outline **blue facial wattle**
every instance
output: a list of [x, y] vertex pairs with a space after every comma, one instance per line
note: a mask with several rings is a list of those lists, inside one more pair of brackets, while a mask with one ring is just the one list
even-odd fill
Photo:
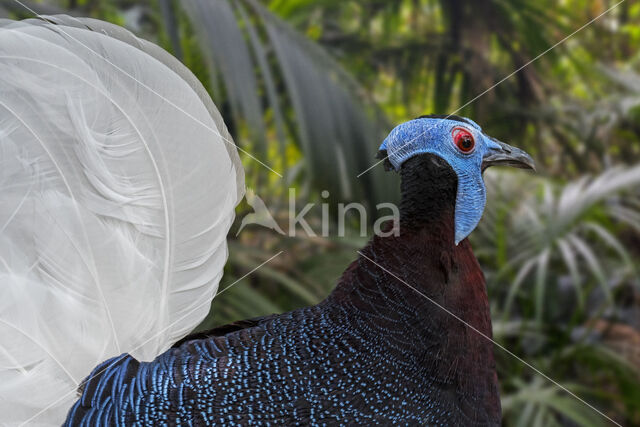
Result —
[[[483, 164], [488, 158], [500, 154], [503, 163], [508, 163], [505, 148], [510, 155], [514, 149], [519, 155], [523, 152], [486, 136], [475, 122], [466, 119], [419, 118], [396, 126], [381, 145], [380, 150], [386, 150], [390, 162], [396, 170], [399, 170], [404, 161], [418, 154], [425, 153], [432, 153], [447, 161], [457, 175], [458, 183], [455, 210], [455, 241], [456, 245], [471, 233], [481, 219], [486, 201], [486, 190], [482, 176]], [[471, 136], [474, 144], [473, 149], [466, 153], [456, 144], [456, 134], [467, 131]]]

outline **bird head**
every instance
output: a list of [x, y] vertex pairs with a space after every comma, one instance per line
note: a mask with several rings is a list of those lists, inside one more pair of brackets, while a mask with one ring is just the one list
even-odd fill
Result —
[[456, 116], [445, 116], [431, 115], [418, 118], [399, 125], [392, 130], [380, 147], [380, 154], [385, 160], [386, 168], [399, 171], [407, 160], [419, 154], [429, 153], [444, 159], [457, 175], [457, 189], [455, 209], [455, 241], [456, 245], [471, 233], [481, 219], [486, 201], [486, 192], [482, 174], [487, 167], [497, 165], [507, 165], [515, 167], [535, 170], [534, 160], [524, 151], [497, 140], [485, 134], [479, 125], [469, 119]]

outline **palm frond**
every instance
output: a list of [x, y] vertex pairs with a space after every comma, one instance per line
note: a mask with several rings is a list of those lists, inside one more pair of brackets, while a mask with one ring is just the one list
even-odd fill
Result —
[[[496, 246], [494, 236], [505, 231], [495, 231], [507, 228], [509, 261], [500, 266], [493, 263], [494, 273], [489, 275], [489, 284], [500, 293], [500, 283], [510, 279], [511, 284], [506, 292], [503, 307], [503, 316], [508, 317], [519, 297], [532, 301], [534, 318], [541, 323], [549, 306], [557, 305], [549, 303], [562, 292], [562, 278], [566, 276], [573, 287], [577, 308], [583, 308], [589, 292], [596, 286], [605, 298], [608, 304], [612, 304], [612, 291], [618, 282], [636, 272], [629, 251], [611, 229], [637, 226], [638, 209], [629, 205], [628, 200], [633, 199], [633, 192], [640, 183], [640, 167], [628, 168], [612, 168], [600, 175], [592, 178], [584, 177], [563, 186], [551, 183], [547, 180], [534, 180], [528, 183], [516, 182], [501, 173], [496, 180], [493, 175], [488, 175], [489, 193], [500, 192], [499, 199], [491, 200], [487, 203], [488, 214], [480, 226], [482, 239], [491, 239], [489, 244]], [[510, 200], [517, 200], [518, 194], [522, 192], [522, 185], [527, 188], [529, 196], [512, 206]], [[496, 213], [501, 209], [510, 209], [510, 221]], [[628, 195], [623, 199], [617, 196], [624, 192]], [[500, 207], [506, 203], [508, 207]]]
[[[380, 112], [369, 102], [363, 98], [363, 92], [348, 73], [323, 49], [298, 33], [256, 1], [244, 0], [234, 3], [218, 0], [190, 0], [181, 3], [191, 20], [212, 68], [221, 76], [222, 88], [212, 94], [217, 105], [229, 102], [237, 141], [248, 145], [244, 147], [259, 156], [280, 157], [278, 164], [287, 165], [285, 143], [292, 140], [302, 152], [308, 178], [315, 188], [330, 191], [331, 201], [358, 200], [376, 203], [395, 199], [394, 190], [396, 183], [392, 177], [383, 177], [382, 168], [375, 168], [358, 179], [356, 175], [374, 163], [378, 145], [388, 127]], [[247, 138], [242, 138], [241, 129], [244, 123], [251, 130]], [[268, 142], [277, 139], [277, 154], [270, 150]], [[265, 125], [265, 116], [276, 131], [274, 136]]]

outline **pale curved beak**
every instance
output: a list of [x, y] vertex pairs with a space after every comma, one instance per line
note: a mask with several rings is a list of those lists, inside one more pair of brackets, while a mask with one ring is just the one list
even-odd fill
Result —
[[491, 143], [489, 151], [484, 156], [482, 162], [482, 171], [491, 166], [502, 165], [525, 169], [536, 170], [534, 161], [529, 154], [522, 150], [492, 138], [491, 138]]

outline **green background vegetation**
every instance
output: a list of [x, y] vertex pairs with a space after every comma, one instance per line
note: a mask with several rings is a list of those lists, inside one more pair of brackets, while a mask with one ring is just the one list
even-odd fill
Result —
[[[283, 174], [283, 179], [243, 155], [248, 185], [265, 201], [285, 231], [287, 227], [288, 187], [296, 187], [298, 203], [325, 202], [320, 191], [329, 190], [328, 203], [359, 201], [369, 205], [398, 199], [398, 179], [378, 166], [358, 179], [357, 175], [373, 164], [378, 145], [393, 125], [423, 114], [455, 112], [475, 119], [491, 135], [529, 151], [539, 164], [537, 176], [519, 171], [489, 170], [486, 175], [489, 198], [483, 221], [470, 238], [487, 278], [496, 340], [624, 425], [640, 425], [640, 137], [640, 2], [628, 0], [552, 50], [557, 43], [617, 3], [609, 0], [269, 0], [24, 1], [37, 12], [90, 16], [124, 25], [140, 36], [159, 43], [185, 63], [210, 91], [238, 145]], [[230, 237], [230, 256], [221, 290], [282, 249], [284, 253], [216, 298], [211, 313], [200, 328], [316, 303], [326, 296], [367, 239], [358, 237], [357, 216], [349, 221], [350, 237], [286, 236], [252, 225], [234, 237], [240, 219], [252, 209], [243, 202]], [[496, 347], [505, 426], [606, 425], [605, 419]], [[33, 15], [12, 0], [0, 0], [0, 17], [25, 18]], [[306, 216], [316, 231], [320, 229], [320, 208]], [[489, 91], [485, 91], [547, 50], [546, 54]]]

